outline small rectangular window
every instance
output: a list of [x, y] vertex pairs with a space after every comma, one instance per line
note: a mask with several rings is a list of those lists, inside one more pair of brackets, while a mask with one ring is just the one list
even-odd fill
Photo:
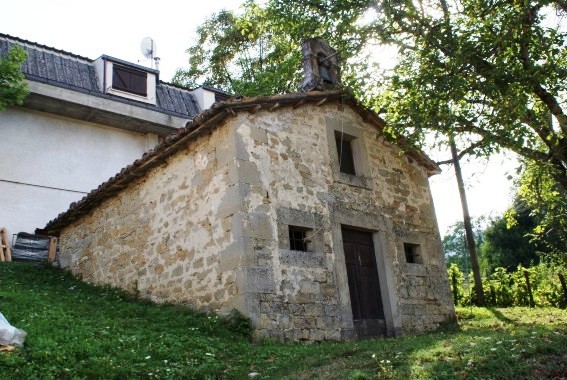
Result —
[[113, 67], [113, 72], [112, 87], [115, 89], [139, 95], [143, 96], [147, 96], [147, 73], [120, 65], [114, 64]]
[[407, 263], [421, 263], [420, 247], [418, 244], [404, 243], [404, 248], [406, 260]]
[[350, 136], [339, 131], [335, 131], [335, 137], [340, 167], [340, 172], [347, 174], [356, 175], [355, 164], [354, 160], [352, 144], [354, 137]]
[[311, 230], [306, 228], [295, 226], [291, 226], [290, 224], [289, 228], [289, 232], [290, 250], [302, 251], [306, 252], [309, 251], [308, 246], [310, 241], [308, 239], [308, 231]]

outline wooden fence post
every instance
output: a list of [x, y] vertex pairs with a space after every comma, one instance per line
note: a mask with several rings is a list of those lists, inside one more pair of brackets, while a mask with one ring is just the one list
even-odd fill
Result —
[[56, 256], [57, 242], [57, 238], [55, 237], [49, 237], [48, 259], [48, 262], [52, 262], [55, 258]]
[[524, 269], [523, 273], [526, 281], [526, 285], [529, 297], [529, 305], [530, 307], [534, 307], [535, 305], [534, 298], [533, 300], [533, 295], [530, 283], [528, 271]]
[[565, 278], [562, 273], [558, 273], [558, 276], [563, 290], [564, 300], [564, 307], [567, 307], [567, 285], [565, 279]]
[[0, 228], [0, 261], [12, 261], [10, 248], [8, 240], [8, 234], [6, 229], [4, 228]]
[[456, 273], [453, 270], [451, 273], [451, 279], [453, 287], [453, 292], [454, 304], [457, 305], [458, 301], [458, 285]]

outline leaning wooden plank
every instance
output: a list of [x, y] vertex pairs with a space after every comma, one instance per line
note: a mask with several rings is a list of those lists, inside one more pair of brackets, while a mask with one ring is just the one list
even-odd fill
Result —
[[56, 256], [57, 242], [57, 238], [55, 237], [50, 237], [49, 247], [48, 254], [48, 262], [52, 262], [55, 258]]
[[11, 259], [8, 242], [7, 241], [7, 230], [4, 228], [0, 228], [0, 260], [1, 262], [6, 261], [11, 261]]
[[4, 229], [4, 233], [3, 238], [4, 242], [2, 243], [5, 244], [5, 257], [6, 261], [10, 262], [12, 261], [11, 254], [11, 250], [10, 245], [8, 241], [8, 234], [6, 229]]

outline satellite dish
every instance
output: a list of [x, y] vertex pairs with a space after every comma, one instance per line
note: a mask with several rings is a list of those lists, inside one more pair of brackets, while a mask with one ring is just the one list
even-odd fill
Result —
[[149, 37], [145, 37], [141, 42], [140, 48], [142, 53], [145, 58], [149, 59], [153, 59], [155, 56], [157, 52], [157, 47], [153, 39]]

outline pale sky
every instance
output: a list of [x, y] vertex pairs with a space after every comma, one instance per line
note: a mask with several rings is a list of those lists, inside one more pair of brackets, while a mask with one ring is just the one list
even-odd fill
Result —
[[[160, 79], [169, 82], [178, 67], [187, 67], [188, 54], [184, 52], [194, 41], [196, 27], [212, 13], [224, 8], [237, 9], [241, 1], [218, 0], [188, 1], [163, 0], [159, 1], [101, 0], [87, 2], [75, 0], [0, 0], [0, 32], [94, 59], [103, 54], [148, 66], [150, 62], [141, 55], [140, 44], [144, 36], [153, 38], [157, 46], [157, 54], [160, 58]], [[468, 185], [469, 208], [473, 216], [502, 213], [511, 203], [510, 182], [506, 179], [507, 173], [518, 165], [503, 156], [492, 159], [490, 163], [479, 163], [465, 164], [463, 169]], [[443, 166], [444, 173], [430, 179], [441, 235], [445, 233], [447, 227], [462, 218], [460, 201], [452, 167]], [[437, 161], [449, 157], [431, 157]]]

